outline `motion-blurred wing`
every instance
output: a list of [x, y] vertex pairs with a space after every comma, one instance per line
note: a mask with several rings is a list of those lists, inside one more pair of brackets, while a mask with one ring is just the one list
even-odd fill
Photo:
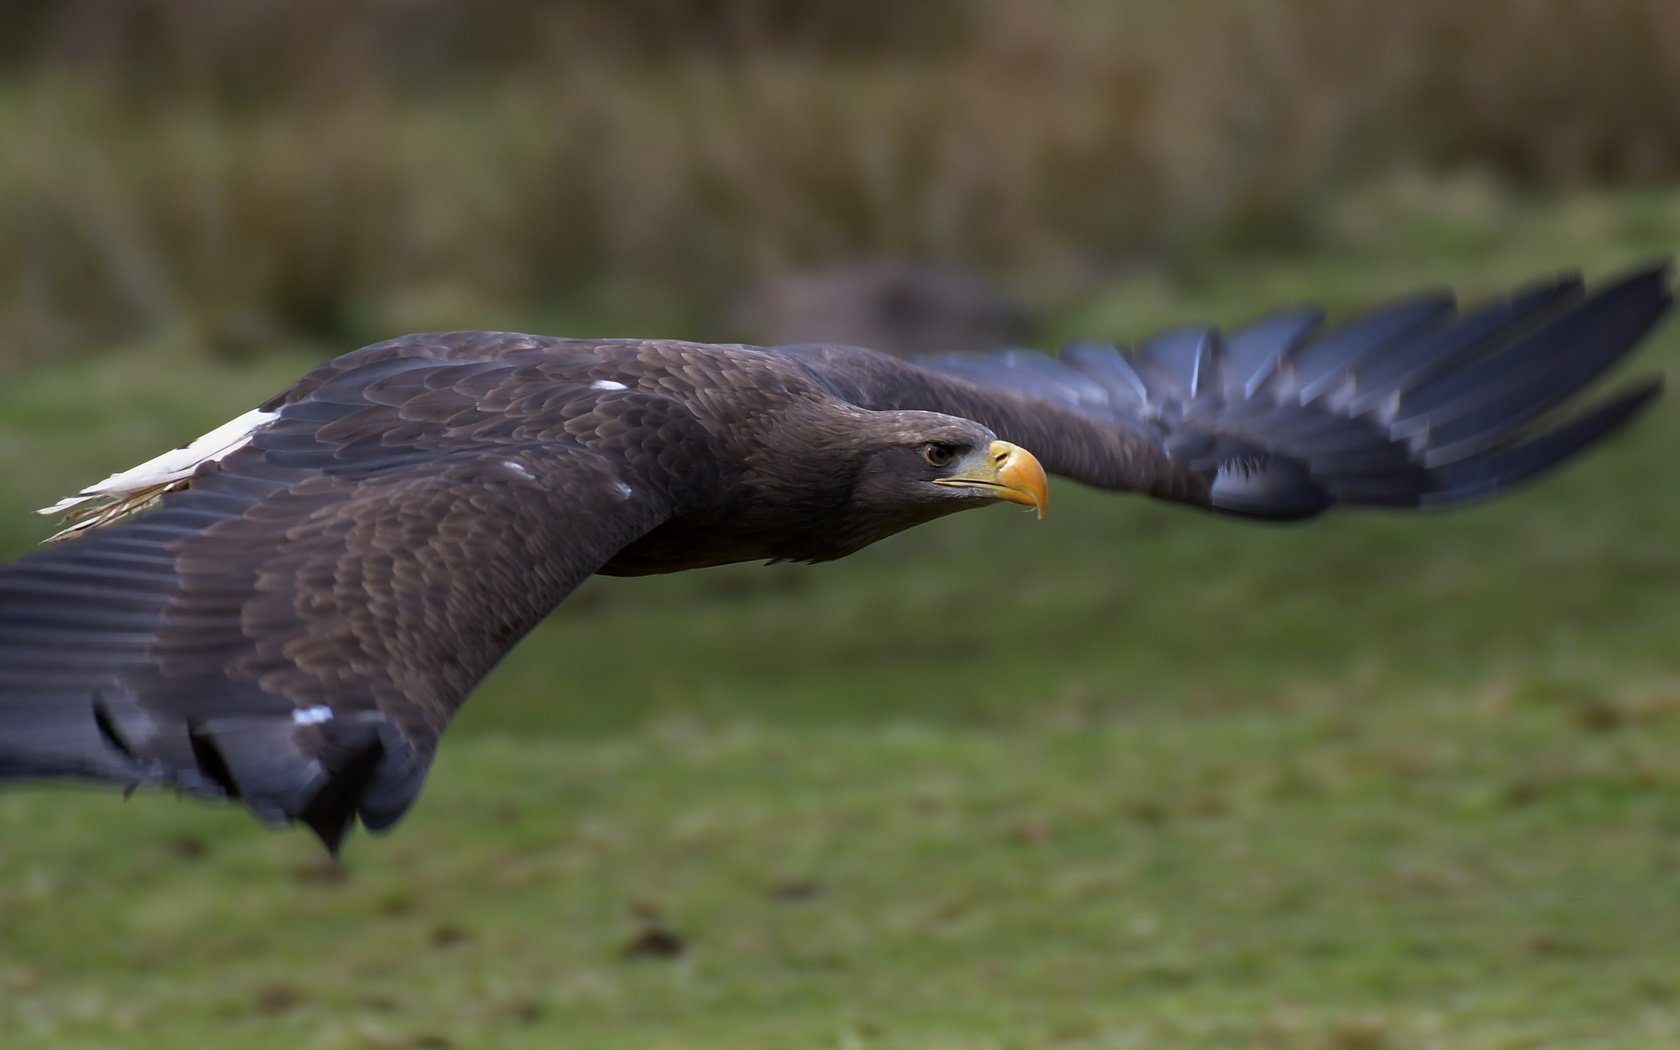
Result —
[[1568, 413], [1565, 407], [1640, 341], [1672, 305], [1667, 267], [1658, 265], [1588, 291], [1578, 277], [1560, 278], [1460, 312], [1446, 294], [1428, 294], [1395, 302], [1325, 332], [1316, 309], [1281, 311], [1227, 335], [1205, 327], [1163, 333], [1132, 350], [1092, 344], [1071, 345], [1057, 358], [1025, 350], [934, 355], [908, 365], [849, 347], [789, 347], [838, 393], [870, 408], [928, 408], [969, 416], [1035, 452], [1050, 470], [1102, 487], [1139, 490], [1237, 515], [1281, 519], [1309, 517], [1335, 505], [1435, 508], [1485, 497], [1558, 465], [1618, 428], [1655, 397], [1661, 382], [1652, 377]]
[[307, 397], [272, 406], [273, 414], [149, 513], [28, 555], [0, 571], [0, 778], [78, 775], [240, 798], [268, 822], [305, 821], [334, 849], [356, 815], [375, 830], [393, 822], [416, 796], [439, 734], [468, 690], [528, 629], [614, 554], [666, 519], [670, 508], [660, 485], [634, 458], [601, 452], [591, 436], [610, 430], [633, 437], [659, 414], [624, 387], [550, 382], [536, 370], [508, 363], [392, 358], [315, 377]]

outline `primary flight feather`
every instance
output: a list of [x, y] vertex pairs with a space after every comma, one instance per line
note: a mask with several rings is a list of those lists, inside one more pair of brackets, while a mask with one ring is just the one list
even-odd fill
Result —
[[267, 822], [303, 821], [335, 852], [353, 822], [384, 829], [414, 802], [440, 735], [469, 690], [522, 636], [590, 574], [647, 574], [748, 560], [827, 561], [944, 514], [1001, 500], [1045, 508], [1045, 472], [1243, 517], [1301, 520], [1337, 505], [1426, 508], [1478, 500], [1553, 467], [1617, 429], [1657, 395], [1654, 378], [1570, 409], [1583, 390], [1626, 354], [1672, 305], [1667, 267], [1650, 267], [1593, 290], [1570, 276], [1461, 311], [1439, 293], [1399, 301], [1325, 332], [1318, 310], [1284, 310], [1227, 335], [1199, 327], [1165, 333], [1131, 350], [1076, 344], [1055, 358], [1024, 350], [899, 359], [856, 347], [711, 345], [663, 340], [573, 340], [489, 331], [412, 335], [362, 348], [319, 366], [273, 399], [186, 446], [96, 483], [47, 510], [75, 516], [60, 541], [0, 569], [0, 778], [87, 777], [241, 800]]

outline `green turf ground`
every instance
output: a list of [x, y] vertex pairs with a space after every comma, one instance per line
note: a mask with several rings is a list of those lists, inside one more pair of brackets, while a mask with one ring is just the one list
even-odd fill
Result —
[[[1424, 518], [1342, 516], [1297, 530], [1238, 525], [1059, 485], [1047, 521], [1001, 510], [941, 522], [831, 567], [726, 569], [664, 579], [592, 582], [491, 677], [449, 736], [421, 803], [392, 837], [353, 839], [341, 870], [327, 865], [305, 832], [267, 833], [240, 812], [152, 795], [44, 788], [0, 791], [0, 1047], [125, 1047], [1212, 1048], [1311, 1050], [1664, 1048], [1680, 1045], [1680, 509], [1672, 397], [1632, 433], [1568, 473], [1483, 509]], [[1432, 225], [1428, 205], [1316, 259], [1227, 261], [1181, 283], [1131, 281], [1068, 325], [1129, 338], [1192, 316], [1226, 321], [1309, 295], [1347, 307], [1439, 280], [1483, 291], [1570, 264], [1601, 274], [1680, 243], [1680, 195], [1455, 214]], [[124, 353], [13, 376], [0, 393], [0, 547], [16, 551], [46, 531], [26, 509], [220, 423], [292, 377], [306, 357], [217, 366], [164, 338]], [[1634, 371], [1680, 362], [1680, 327], [1670, 327]]]

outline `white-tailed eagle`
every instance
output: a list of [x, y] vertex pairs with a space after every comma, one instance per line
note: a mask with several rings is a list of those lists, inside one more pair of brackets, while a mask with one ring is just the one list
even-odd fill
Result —
[[1053, 357], [1023, 350], [901, 359], [854, 347], [709, 345], [663, 340], [584, 340], [489, 332], [409, 335], [325, 362], [271, 400], [191, 444], [86, 489], [50, 510], [80, 514], [69, 537], [0, 569], [0, 779], [76, 776], [241, 800], [267, 822], [303, 821], [334, 851], [353, 822], [385, 829], [413, 803], [448, 719], [490, 667], [590, 574], [650, 574], [746, 560], [826, 561], [953, 511], [1005, 501], [1045, 507], [1045, 470], [1098, 488], [1137, 492], [1223, 514], [1281, 520], [1310, 518], [1334, 506], [1437, 508], [1486, 497], [1563, 462], [1627, 422], [1658, 393], [1654, 378], [1572, 408], [1579, 395], [1649, 331], [1672, 303], [1666, 267], [1648, 268], [1592, 290], [1568, 276], [1460, 311], [1446, 294], [1412, 296], [1325, 331], [1318, 309], [1284, 310], [1231, 333], [1184, 327], [1130, 349], [1078, 344]]

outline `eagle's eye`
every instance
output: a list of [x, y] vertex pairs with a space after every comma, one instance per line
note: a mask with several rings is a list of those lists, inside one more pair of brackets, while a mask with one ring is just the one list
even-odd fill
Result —
[[923, 448], [924, 459], [931, 465], [935, 467], [943, 467], [949, 465], [957, 456], [956, 448], [947, 444], [935, 442], [929, 442]]

